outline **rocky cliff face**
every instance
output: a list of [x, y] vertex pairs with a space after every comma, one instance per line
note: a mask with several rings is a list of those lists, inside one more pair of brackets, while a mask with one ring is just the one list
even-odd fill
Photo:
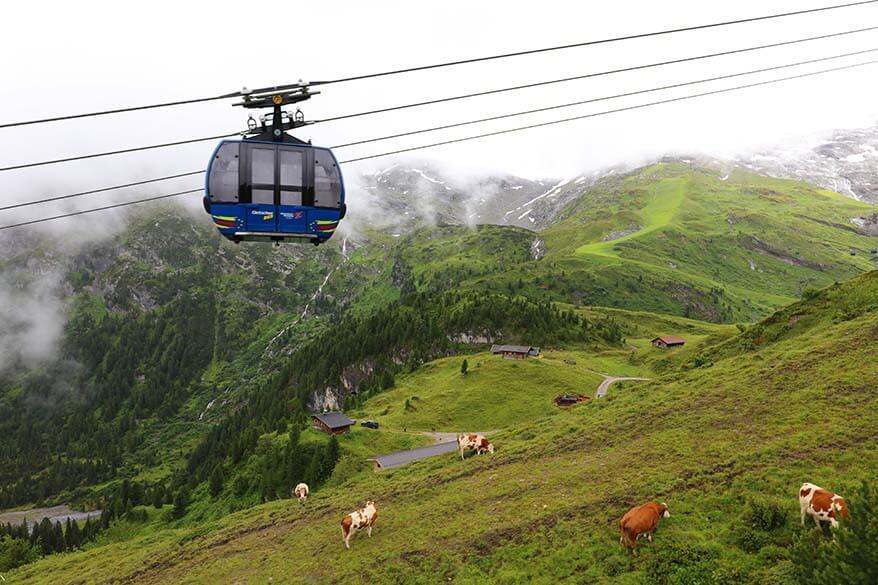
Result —
[[810, 148], [794, 150], [780, 147], [735, 161], [740, 166], [758, 173], [776, 177], [800, 180], [832, 190], [862, 201], [878, 203], [878, 126], [869, 128], [837, 131], [830, 137], [817, 143]]

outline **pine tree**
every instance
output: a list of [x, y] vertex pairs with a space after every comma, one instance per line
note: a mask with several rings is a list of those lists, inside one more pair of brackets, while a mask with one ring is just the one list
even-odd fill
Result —
[[86, 519], [82, 532], [80, 542], [81, 544], [93, 540], [95, 536], [95, 525], [91, 522], [91, 518], [89, 515]]
[[316, 486], [320, 483], [321, 469], [321, 453], [322, 449], [316, 447], [313, 452], [310, 462], [307, 467], [305, 473], [305, 482], [310, 486]]
[[460, 371], [462, 375], [466, 376], [467, 375], [468, 367], [468, 363], [467, 359], [464, 359], [461, 365]]
[[119, 499], [121, 500], [122, 508], [128, 503], [130, 496], [130, 482], [128, 479], [124, 479], [121, 484], [119, 494]]
[[209, 488], [211, 496], [215, 498], [221, 493], [224, 480], [222, 469], [220, 464], [217, 464], [211, 473], [209, 480]]
[[130, 491], [129, 496], [132, 505], [136, 506], [145, 503], [144, 485], [138, 482], [132, 482], [130, 487]]
[[82, 534], [78, 524], [75, 520], [68, 524], [65, 535], [65, 541], [68, 549], [79, 548], [82, 543]]
[[54, 524], [52, 528], [53, 534], [53, 538], [54, 552], [63, 552], [66, 547], [63, 528], [61, 523], [59, 522]]
[[157, 509], [162, 509], [164, 502], [164, 489], [163, 484], [159, 483], [154, 486], [152, 493], [152, 505]]
[[38, 529], [38, 539], [43, 556], [50, 554], [55, 551], [55, 535], [51, 521], [47, 518], [43, 518], [43, 519], [38, 526], [34, 528], [36, 533]]
[[105, 530], [109, 528], [112, 517], [112, 513], [108, 510], [103, 510], [100, 517], [100, 528]]
[[66, 549], [70, 549], [75, 546], [72, 540], [72, 522], [69, 516], [66, 520], [64, 527], [64, 540]]
[[173, 516], [176, 518], [180, 518], [185, 515], [187, 509], [189, 504], [189, 494], [188, 489], [184, 486], [178, 490], [174, 498]]
[[339, 458], [340, 452], [337, 436], [333, 435], [330, 439], [324, 450], [322, 466], [321, 480], [329, 479]]

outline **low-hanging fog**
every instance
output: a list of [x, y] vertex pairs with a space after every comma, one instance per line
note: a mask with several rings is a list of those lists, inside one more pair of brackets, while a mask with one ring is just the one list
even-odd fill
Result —
[[[612, 3], [530, 2], [368, 2], [283, 3], [254, 10], [232, 1], [174, 3], [161, 0], [144, 4], [108, 2], [34, 4], [16, 2], [4, 8], [5, 29], [0, 41], [4, 62], [0, 87], [0, 123], [225, 93], [239, 89], [306, 80], [322, 80], [471, 57], [687, 26], [820, 6], [819, 0], [726, 3], [621, 1]], [[690, 153], [729, 157], [775, 146], [808, 147], [833, 129], [875, 125], [878, 119], [876, 67], [867, 67], [415, 152], [412, 157], [431, 160], [463, 186], [477, 177], [499, 172], [535, 178], [571, 176], [612, 165], [636, 165], [666, 154]], [[319, 94], [301, 106], [308, 120], [324, 117], [859, 28], [878, 18], [878, 5], [867, 6], [535, 55], [321, 87]], [[872, 32], [578, 81], [307, 127], [298, 136], [328, 146], [417, 129], [878, 47], [878, 33]], [[0, 167], [82, 154], [243, 130], [247, 113], [226, 101], [0, 130]], [[205, 143], [0, 173], [0, 206], [203, 168], [214, 144]], [[874, 59], [876, 54], [581, 106], [336, 150], [340, 161], [382, 152]], [[16, 346], [19, 360], [39, 359], [57, 339], [62, 310], [53, 278], [14, 281], [5, 273], [0, 274], [0, 300], [8, 325], [0, 331], [0, 350]], [[115, 192], [0, 212], [0, 225], [199, 187], [204, 180], [197, 176]], [[128, 208], [40, 224], [33, 229], [68, 248], [123, 230]], [[359, 189], [358, 175], [391, 165], [392, 159], [380, 158], [344, 166], [352, 215], [368, 218], [382, 204]], [[174, 200], [201, 222], [199, 193]], [[431, 215], [431, 201], [419, 201], [419, 211]]]

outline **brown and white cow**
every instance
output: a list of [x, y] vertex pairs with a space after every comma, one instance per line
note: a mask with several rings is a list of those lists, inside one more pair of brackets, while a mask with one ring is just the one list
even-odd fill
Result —
[[843, 497], [823, 489], [811, 483], [802, 483], [799, 494], [801, 522], [804, 526], [806, 516], [810, 514], [819, 528], [821, 521], [829, 521], [833, 528], [838, 528], [837, 513], [846, 518], [850, 517]]
[[309, 495], [309, 486], [305, 483], [300, 483], [296, 485], [293, 491], [293, 495], [304, 505]]
[[477, 434], [460, 434], [457, 439], [459, 453], [462, 460], [464, 459], [464, 452], [471, 450], [475, 450], [478, 455], [484, 452], [494, 453], [494, 446], [484, 436]]
[[376, 523], [378, 514], [374, 502], [370, 500], [366, 502], [365, 507], [349, 514], [342, 519], [341, 526], [344, 544], [349, 549], [350, 538], [359, 530], [366, 529], [369, 536], [371, 538], [372, 529]]
[[646, 536], [650, 542], [661, 518], [670, 518], [667, 504], [652, 501], [631, 509], [620, 519], [620, 544], [630, 549], [635, 556], [637, 540], [640, 536]]

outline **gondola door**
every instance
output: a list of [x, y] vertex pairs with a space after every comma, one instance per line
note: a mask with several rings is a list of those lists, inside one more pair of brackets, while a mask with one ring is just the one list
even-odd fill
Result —
[[311, 169], [312, 149], [285, 145], [278, 146], [279, 185], [278, 230], [283, 233], [290, 234], [305, 234], [307, 229], [308, 212], [303, 206], [313, 205], [313, 190], [308, 186], [314, 182], [308, 173]]
[[277, 188], [277, 148], [273, 145], [251, 144], [245, 150], [245, 156], [242, 162], [245, 169], [249, 168], [249, 173], [245, 173], [242, 203], [246, 203], [246, 230], [253, 232], [277, 232], [278, 214], [276, 198]]

